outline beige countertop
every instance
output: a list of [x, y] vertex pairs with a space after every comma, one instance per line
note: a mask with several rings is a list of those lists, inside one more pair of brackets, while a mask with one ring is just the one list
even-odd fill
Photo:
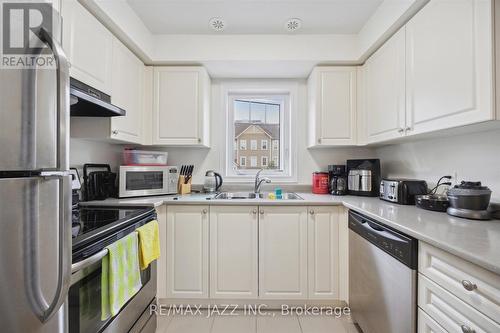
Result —
[[308, 193], [298, 193], [304, 200], [279, 200], [257, 199], [229, 200], [213, 200], [214, 195], [206, 194], [177, 195], [121, 199], [111, 199], [82, 203], [86, 205], [105, 205], [152, 206], [180, 204], [199, 205], [294, 205], [342, 205], [379, 221], [402, 232], [463, 258], [500, 275], [500, 220], [484, 221], [476, 221], [452, 217], [444, 213], [428, 211], [412, 206], [398, 205], [382, 201], [377, 198], [346, 196], [319, 195]]

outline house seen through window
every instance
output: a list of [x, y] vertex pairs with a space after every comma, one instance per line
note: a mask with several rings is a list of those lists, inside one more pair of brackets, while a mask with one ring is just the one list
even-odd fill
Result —
[[263, 169], [280, 170], [282, 166], [281, 156], [282, 150], [280, 142], [282, 137], [281, 132], [282, 112], [283, 102], [277, 98], [276, 99], [254, 98], [237, 98], [232, 101], [234, 132], [233, 166], [234, 170]]

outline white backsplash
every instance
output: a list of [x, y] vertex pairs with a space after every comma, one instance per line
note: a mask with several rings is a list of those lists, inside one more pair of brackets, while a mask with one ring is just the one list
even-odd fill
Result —
[[427, 181], [431, 184], [435, 184], [439, 177], [447, 174], [459, 178], [453, 182], [463, 180], [480, 181], [493, 191], [492, 198], [495, 202], [500, 202], [500, 130], [419, 141], [381, 147], [376, 149], [376, 153], [381, 160], [383, 176], [392, 177], [401, 177], [422, 179]]

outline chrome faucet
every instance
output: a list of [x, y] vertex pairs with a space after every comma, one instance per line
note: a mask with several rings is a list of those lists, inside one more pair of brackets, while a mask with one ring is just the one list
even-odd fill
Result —
[[266, 177], [260, 178], [260, 173], [265, 169], [261, 169], [256, 173], [255, 180], [254, 193], [260, 193], [260, 189], [263, 182], [267, 183], [271, 183], [271, 181], [270, 179]]

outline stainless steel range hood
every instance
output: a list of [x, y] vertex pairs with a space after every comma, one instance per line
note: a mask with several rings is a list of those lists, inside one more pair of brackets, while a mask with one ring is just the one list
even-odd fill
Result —
[[70, 81], [70, 105], [71, 103], [70, 112], [71, 116], [86, 117], [104, 117], [125, 116], [126, 111], [116, 106], [111, 104], [111, 97], [75, 79], [71, 78]]

